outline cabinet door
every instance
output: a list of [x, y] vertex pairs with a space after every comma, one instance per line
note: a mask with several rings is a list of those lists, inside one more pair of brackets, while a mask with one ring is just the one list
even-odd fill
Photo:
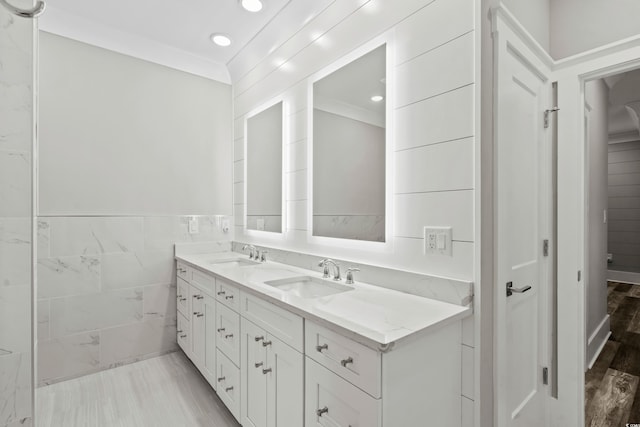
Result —
[[192, 359], [199, 368], [204, 362], [205, 338], [204, 300], [204, 294], [195, 287], [191, 286], [191, 347]]
[[189, 296], [189, 285], [186, 281], [179, 277], [177, 279], [177, 296], [176, 294], [177, 302], [177, 310], [185, 316], [190, 316]]
[[215, 310], [216, 304], [215, 299], [209, 296], [205, 295], [203, 307], [204, 313], [204, 347], [203, 374], [207, 379], [216, 391], [217, 385], [217, 381], [215, 381], [216, 373], [216, 308]]
[[216, 372], [218, 385], [217, 390], [217, 394], [233, 415], [239, 422], [240, 418], [240, 400], [241, 395], [240, 384], [240, 374], [239, 370], [223, 353], [218, 350], [216, 358], [216, 364], [217, 368]]
[[240, 315], [218, 302], [216, 302], [216, 325], [217, 339], [216, 344], [218, 349], [224, 353], [234, 364], [239, 365], [240, 363]]
[[353, 385], [309, 358], [306, 358], [306, 397], [305, 409], [306, 427], [341, 427], [358, 426], [377, 427], [381, 426], [381, 409], [380, 400], [375, 399]]
[[190, 323], [187, 319], [182, 313], [177, 313], [177, 341], [180, 347], [187, 356], [187, 357], [191, 358], [190, 335]]
[[303, 425], [304, 391], [304, 360], [302, 354], [273, 336], [269, 334], [266, 338], [267, 350], [267, 370], [271, 370], [267, 374], [267, 427], [299, 427]]
[[266, 338], [266, 334], [263, 330], [244, 318], [242, 318], [241, 323], [242, 334], [241, 353], [242, 402], [242, 423], [244, 427], [267, 427], [267, 376], [269, 373], [267, 369], [267, 363], [266, 348], [263, 344]]

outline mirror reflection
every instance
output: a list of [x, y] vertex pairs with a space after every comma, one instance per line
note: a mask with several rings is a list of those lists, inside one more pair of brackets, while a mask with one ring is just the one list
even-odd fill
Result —
[[246, 229], [282, 233], [282, 225], [283, 151], [283, 102], [278, 103], [248, 118], [246, 124], [246, 212]]
[[319, 236], [381, 242], [385, 242], [385, 215], [386, 87], [386, 45], [382, 45], [314, 83], [313, 92], [313, 236]]

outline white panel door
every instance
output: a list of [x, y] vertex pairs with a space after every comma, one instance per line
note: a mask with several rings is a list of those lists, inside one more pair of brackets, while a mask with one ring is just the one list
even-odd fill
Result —
[[[496, 368], [498, 383], [498, 425], [513, 427], [546, 425], [546, 400], [549, 392], [543, 382], [543, 367], [547, 366], [548, 305], [547, 300], [548, 284], [542, 248], [548, 227], [547, 210], [550, 193], [547, 189], [547, 169], [551, 171], [547, 145], [550, 136], [544, 127], [544, 110], [549, 107], [551, 89], [547, 71], [525, 52], [512, 45], [500, 44], [498, 39], [498, 55], [496, 111], [497, 119], [495, 154], [496, 240], [497, 279], [495, 288], [497, 309], [496, 328], [497, 339]], [[507, 291], [508, 284], [512, 285], [513, 293]]]

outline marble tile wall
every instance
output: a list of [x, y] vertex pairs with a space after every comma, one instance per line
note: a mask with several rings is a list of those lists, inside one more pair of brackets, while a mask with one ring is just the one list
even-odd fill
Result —
[[320, 236], [360, 240], [385, 242], [385, 219], [383, 215], [313, 215], [313, 232], [315, 236]]
[[38, 253], [37, 271], [38, 277], [37, 311], [38, 331], [38, 385], [48, 384], [102, 370], [176, 350], [176, 289], [173, 252], [173, 243], [219, 241], [220, 250], [230, 250], [230, 234], [222, 231], [222, 216], [198, 216], [199, 234], [189, 234], [187, 216], [98, 216], [58, 217], [38, 217], [37, 237]]
[[33, 214], [32, 209], [32, 155], [34, 120], [33, 108], [34, 20], [16, 17], [0, 6], [0, 260], [0, 427], [11, 426], [29, 426], [33, 424], [32, 375], [32, 290], [31, 259]]

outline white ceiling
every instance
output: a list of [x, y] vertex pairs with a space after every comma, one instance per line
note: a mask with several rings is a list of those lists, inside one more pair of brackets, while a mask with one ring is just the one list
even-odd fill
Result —
[[[248, 45], [254, 44], [264, 46], [265, 38], [270, 38], [274, 44], [281, 43], [335, 0], [263, 0], [264, 7], [259, 13], [245, 11], [237, 0], [47, 0], [48, 8], [40, 19], [40, 29], [60, 35], [221, 81], [230, 82], [229, 64], [241, 56]], [[219, 47], [210, 41], [211, 33], [226, 33], [234, 42], [228, 47]], [[251, 54], [253, 61], [261, 60], [268, 52], [255, 52]], [[255, 39], [262, 39], [258, 44]]]

